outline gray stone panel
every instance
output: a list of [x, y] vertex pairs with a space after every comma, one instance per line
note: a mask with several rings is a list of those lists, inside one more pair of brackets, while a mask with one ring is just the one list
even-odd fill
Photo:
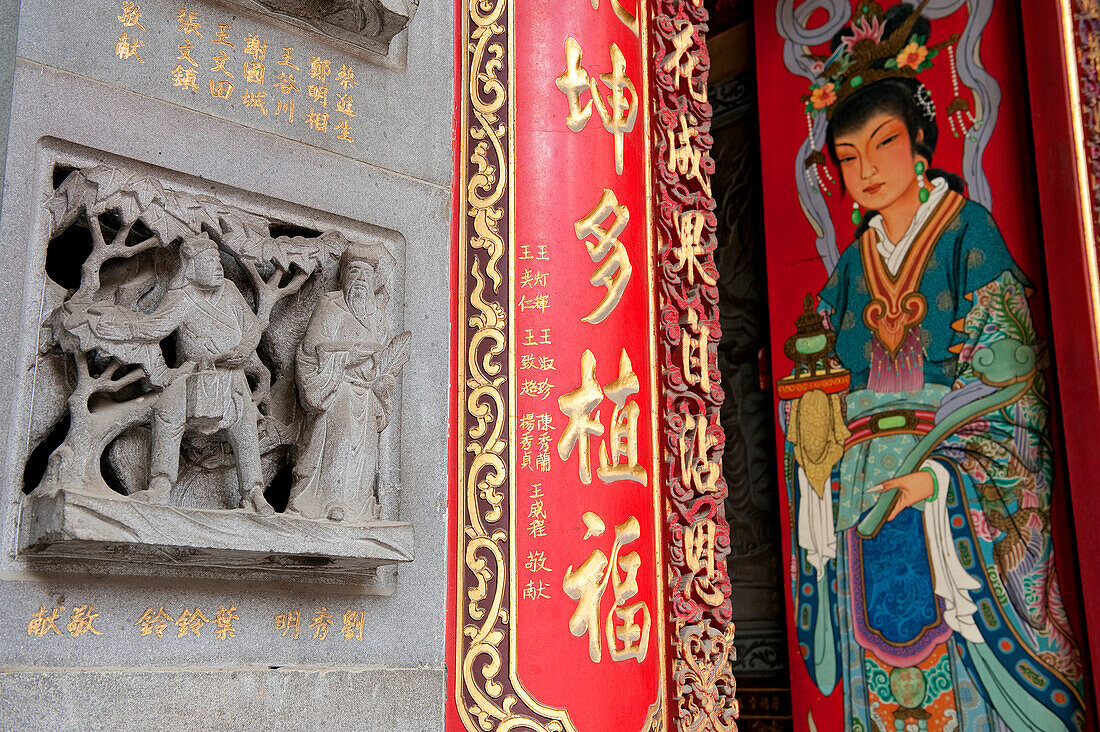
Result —
[[435, 732], [441, 729], [444, 672], [425, 669], [343, 669], [339, 670], [230, 668], [214, 670], [121, 669], [117, 670], [70, 669], [47, 671], [0, 671], [0, 728], [13, 731], [52, 730], [59, 732], [183, 730], [194, 732], [290, 730], [352, 730], [364, 732]]
[[[141, 1], [149, 46], [159, 45], [158, 62], [124, 66], [114, 54], [121, 2], [92, 0], [78, 11], [63, 3], [24, 3], [20, 16], [0, 229], [5, 266], [0, 272], [0, 371], [0, 696], [0, 729], [118, 730], [141, 729], [280, 729], [438, 730], [443, 728], [448, 424], [452, 67], [451, 4], [423, 3], [407, 32], [407, 67], [403, 71], [372, 64], [329, 46], [319, 35], [295, 34], [215, 4], [187, 3], [188, 9], [231, 24], [233, 33], [257, 32], [269, 38], [268, 57], [277, 61], [283, 45], [354, 65], [358, 86], [356, 126], [363, 133], [353, 148], [299, 126], [286, 129], [236, 103], [229, 111], [178, 96], [162, 61], [176, 61], [178, 2]], [[241, 568], [177, 566], [169, 560], [155, 567], [71, 559], [29, 560], [17, 555], [22, 465], [29, 427], [26, 379], [34, 379], [35, 323], [41, 307], [40, 207], [43, 181], [58, 150], [93, 163], [155, 166], [211, 195], [231, 195], [235, 204], [310, 225], [337, 218], [342, 228], [374, 233], [401, 245], [404, 288], [403, 329], [413, 333], [410, 359], [401, 372], [399, 457], [381, 518], [411, 524], [417, 533], [413, 562], [345, 576], [310, 573], [272, 576]], [[162, 607], [174, 619], [199, 609], [210, 622], [180, 638], [176, 624], [142, 635], [141, 617]], [[58, 610], [57, 631], [27, 632], [38, 609]], [[74, 609], [94, 611], [96, 633], [69, 631]], [[234, 607], [233, 634], [218, 638], [216, 616], [221, 608]], [[282, 633], [276, 618], [299, 611], [299, 638]], [[308, 626], [323, 608], [332, 620], [324, 640]], [[362, 621], [363, 639], [342, 632], [345, 612]]]
[[[23, 5], [19, 23], [18, 56], [241, 124], [441, 185], [449, 185], [451, 166], [450, 143], [452, 89], [451, 4], [442, 2], [423, 2], [409, 28], [396, 39], [408, 38], [408, 61], [405, 70], [381, 67], [332, 46], [319, 34], [267, 25], [256, 16], [218, 4], [156, 0], [139, 1], [145, 32], [118, 22], [122, 2], [115, 0], [89, 0], [77, 10], [69, 3], [35, 2]], [[310, 77], [310, 58], [330, 60], [331, 73], [323, 84], [329, 88], [326, 107], [313, 101], [315, 111], [330, 113], [330, 124], [324, 133], [306, 126], [311, 103], [308, 84], [323, 85]], [[255, 60], [243, 53], [246, 33], [267, 39], [263, 85], [243, 81], [244, 63]], [[224, 64], [234, 76], [230, 101], [211, 96], [210, 79], [227, 79], [221, 72], [212, 73], [214, 55], [223, 50], [231, 57]], [[146, 62], [116, 57], [116, 47], [123, 32], [144, 42], [137, 52]], [[182, 6], [195, 14], [204, 38], [178, 31], [177, 15]], [[180, 136], [166, 138], [191, 148], [206, 142], [209, 134], [200, 124]], [[197, 91], [174, 87], [173, 72], [177, 65], [195, 70]], [[257, 108], [247, 108], [241, 98], [245, 90], [266, 91], [265, 115]], [[345, 90], [334, 80], [342, 64], [352, 67], [357, 85]], [[352, 93], [354, 117], [350, 118], [335, 110], [337, 93]], [[291, 73], [299, 90], [285, 95], [274, 85], [280, 72]], [[275, 115], [278, 99], [295, 100], [294, 123], [288, 124], [286, 113]], [[340, 140], [332, 129], [339, 119], [349, 120], [353, 143]], [[233, 48], [212, 43], [219, 23], [226, 24]], [[180, 58], [179, 44], [191, 42], [195, 68]], [[285, 45], [293, 48], [291, 61], [299, 70], [279, 65]], [[138, 118], [150, 122], [158, 117], [139, 112]], [[71, 103], [59, 97], [51, 102], [60, 107]]]
[[0, 0], [0, 188], [3, 183], [3, 163], [6, 152], [6, 143], [10, 114], [10, 105], [15, 62], [18, 23], [20, 4], [19, 0]]
[[[439, 294], [449, 292], [449, 193], [446, 189], [281, 138], [243, 129], [236, 125], [22, 61], [17, 67], [4, 216], [0, 226], [0, 243], [9, 259], [0, 277], [0, 346], [7, 353], [34, 354], [34, 338], [21, 337], [15, 313], [26, 312], [33, 322], [39, 309], [39, 292], [24, 291], [24, 268], [42, 266], [27, 259], [38, 213], [36, 169], [44, 147], [63, 140], [207, 180], [212, 192], [229, 185], [246, 204], [250, 193], [256, 193], [255, 206], [270, 206], [269, 198], [285, 202], [283, 214], [292, 221], [302, 205], [400, 233], [406, 242], [405, 328], [413, 333], [411, 359], [402, 372], [401, 424], [403, 434], [414, 436], [401, 443], [400, 478], [402, 489], [397, 515], [382, 517], [414, 524], [417, 536], [416, 560], [398, 570], [397, 592], [386, 601], [365, 597], [366, 627], [385, 629], [381, 643], [370, 647], [375, 662], [438, 666], [442, 663], [446, 570], [446, 409], [449, 380], [449, 310]], [[106, 570], [92, 563], [67, 562], [34, 571], [87, 573], [101, 578], [79, 602], [118, 610], [120, 627], [134, 622], [148, 604], [170, 607], [217, 606], [230, 600], [242, 580], [261, 584], [266, 580], [243, 573], [199, 573], [162, 568], [164, 577], [210, 579], [207, 589], [189, 599], [172, 579], [173, 599], [156, 599], [161, 590], [137, 591], [102, 577]], [[28, 615], [46, 602], [46, 591], [24, 561], [14, 559], [22, 468], [9, 458], [0, 487], [5, 507], [2, 570], [22, 581], [0, 587], [0, 610], [11, 622], [0, 638], [26, 637]], [[72, 653], [79, 645], [51, 652], [44, 643], [33, 653], [44, 663], [98, 664], [133, 652], [129, 643], [119, 640], [120, 646], [102, 644]], [[19, 401], [21, 379], [31, 377], [9, 358], [0, 367], [0, 424], [11, 424], [10, 406]], [[261, 592], [252, 597], [257, 617], [270, 618], [287, 609], [286, 595], [268, 596]], [[330, 664], [336, 661], [324, 648], [302, 646], [293, 652], [304, 663]], [[25, 450], [26, 424], [17, 416], [7, 440], [11, 456]], [[178, 648], [187, 663], [232, 662], [241, 652], [191, 655]], [[379, 592], [368, 585], [355, 584], [334, 590], [339, 594]], [[250, 661], [268, 662], [264, 648], [245, 649]], [[183, 144], [196, 129], [203, 130], [203, 145]], [[51, 592], [66, 594], [73, 581], [63, 579]], [[128, 564], [111, 568], [112, 577], [134, 571]], [[70, 104], [54, 107], [50, 99], [67, 98]], [[315, 592], [310, 607], [327, 602]]]

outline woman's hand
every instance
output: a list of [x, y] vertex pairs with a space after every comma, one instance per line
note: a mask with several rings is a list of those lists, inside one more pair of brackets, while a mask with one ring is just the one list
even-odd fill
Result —
[[892, 520], [904, 509], [932, 497], [935, 489], [935, 480], [931, 473], [922, 470], [885, 481], [878, 485], [868, 489], [869, 492], [881, 494], [886, 490], [897, 489], [897, 498], [891, 511], [886, 520]]

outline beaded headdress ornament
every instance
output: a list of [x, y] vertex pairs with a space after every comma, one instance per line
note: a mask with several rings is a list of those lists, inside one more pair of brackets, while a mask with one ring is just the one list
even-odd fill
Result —
[[[820, 167], [832, 183], [833, 179], [827, 168], [824, 153], [814, 144], [813, 117], [824, 113], [827, 121], [839, 105], [858, 90], [878, 81], [890, 78], [917, 78], [919, 74], [932, 67], [932, 61], [944, 48], [948, 51], [955, 97], [947, 109], [948, 120], [955, 135], [964, 134], [974, 121], [968, 102], [958, 96], [958, 82], [955, 68], [954, 45], [958, 40], [958, 34], [953, 34], [942, 42], [929, 46], [927, 37], [913, 32], [914, 27], [928, 1], [923, 0], [896, 29], [887, 36], [883, 7], [877, 2], [869, 0], [858, 4], [851, 25], [841, 34], [839, 46], [829, 55], [807, 54], [813, 62], [812, 70], [817, 76], [806, 94], [802, 96], [813, 151], [806, 159], [807, 176], [812, 168], [822, 190], [831, 195], [821, 178]], [[917, 105], [930, 120], [935, 117], [935, 106], [928, 90], [922, 83], [914, 94]]]

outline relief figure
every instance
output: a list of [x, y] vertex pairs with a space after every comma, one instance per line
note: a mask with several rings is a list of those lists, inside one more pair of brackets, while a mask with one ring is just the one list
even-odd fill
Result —
[[235, 285], [224, 277], [219, 250], [207, 234], [187, 236], [180, 247], [180, 271], [155, 310], [146, 316], [117, 308], [106, 311], [93, 309], [92, 331], [108, 340], [154, 344], [176, 332], [176, 346], [183, 363], [171, 376], [152, 411], [152, 432], [149, 488], [133, 496], [153, 503], [167, 503], [179, 475], [180, 447], [184, 434], [188, 429], [209, 435], [224, 431], [236, 459], [242, 506], [266, 515], [274, 512], [264, 497], [257, 426], [258, 413], [245, 372], [246, 363], [256, 358], [255, 350], [262, 333], [261, 323]]
[[305, 442], [296, 464], [288, 511], [307, 517], [357, 523], [375, 520], [378, 509], [375, 495], [380, 434], [388, 424], [398, 371], [408, 359], [409, 332], [390, 339], [382, 303], [387, 295], [379, 269], [387, 263], [387, 254], [379, 243], [363, 245], [353, 244], [342, 254], [340, 266], [341, 289], [320, 296], [296, 356], [296, 376], [301, 405], [306, 411]]
[[[377, 519], [376, 483], [393, 472], [397, 434], [380, 437], [392, 420], [399, 371], [408, 359], [411, 334], [391, 335], [398, 330], [400, 288], [389, 280], [397, 261], [381, 241], [353, 242], [336, 229], [321, 231], [262, 216], [207, 195], [171, 189], [147, 173], [98, 165], [69, 171], [45, 204], [50, 218], [41, 331], [31, 387], [34, 416], [24, 469], [24, 493], [51, 499], [61, 493], [150, 504], [139, 513], [172, 523], [186, 510], [245, 510], [267, 517], [286, 506], [286, 518], [365, 524]], [[68, 269], [50, 263], [69, 260]]]

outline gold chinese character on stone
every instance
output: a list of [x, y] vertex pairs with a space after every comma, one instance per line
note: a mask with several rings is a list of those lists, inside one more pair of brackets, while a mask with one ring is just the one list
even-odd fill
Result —
[[[584, 243], [593, 262], [603, 261], [590, 278], [591, 285], [605, 287], [607, 291], [604, 297], [594, 310], [582, 318], [583, 321], [595, 324], [603, 321], [617, 306], [630, 279], [632, 268], [625, 247], [617, 237], [623, 232], [629, 220], [629, 210], [618, 202], [613, 190], [604, 189], [603, 195], [594, 209], [576, 222], [574, 227], [577, 238]], [[612, 216], [609, 227], [605, 228], [603, 223]], [[588, 240], [591, 235], [596, 241]]]
[[219, 29], [211, 43], [225, 45], [235, 48], [235, 45], [231, 43], [229, 33], [229, 24], [217, 24], [218, 29]]
[[184, 40], [186, 41], [178, 46], [180, 53], [176, 60], [183, 60], [188, 62], [193, 68], [198, 68], [198, 64], [193, 59], [190, 54], [194, 47], [192, 43], [188, 40]]
[[284, 47], [283, 49], [282, 60], [279, 61], [279, 65], [284, 65], [296, 70], [300, 70], [298, 66], [292, 63], [292, 55], [293, 47]]
[[188, 11], [186, 8], [181, 7], [177, 16], [178, 26], [178, 31], [182, 32], [186, 35], [191, 33], [201, 38], [204, 36], [200, 33], [201, 26], [196, 19], [196, 13]]
[[210, 90], [211, 96], [227, 100], [229, 100], [233, 90], [233, 84], [226, 80], [220, 80], [216, 82], [212, 79], [210, 81]]
[[[594, 550], [574, 572], [572, 564], [567, 568], [563, 581], [563, 589], [568, 596], [577, 601], [577, 606], [568, 623], [569, 630], [576, 638], [587, 634], [589, 658], [598, 664], [602, 657], [602, 646], [605, 639], [613, 662], [633, 658], [641, 664], [647, 654], [652, 619], [648, 604], [642, 601], [627, 604], [638, 592], [637, 575], [641, 566], [641, 559], [636, 551], [620, 556], [622, 548], [641, 537], [640, 522], [631, 515], [627, 520], [615, 527], [615, 537], [610, 560], [601, 549]], [[587, 529], [584, 539], [601, 536], [606, 529], [603, 520], [594, 512], [587, 512], [581, 517]], [[602, 599], [609, 583], [612, 587], [614, 600], [603, 619], [603, 641], [600, 636], [600, 619]]]
[[251, 56], [256, 60], [261, 61], [265, 59], [267, 44], [267, 38], [262, 39], [252, 34], [245, 35], [245, 45], [242, 52]]
[[246, 82], [260, 84], [264, 84], [265, 66], [261, 61], [243, 62], [243, 77]]
[[310, 72], [311, 78], [319, 79], [323, 84], [326, 80], [330, 72], [330, 61], [317, 57], [313, 57], [310, 62]]
[[132, 58], [137, 58], [139, 62], [144, 63], [144, 59], [137, 53], [137, 50], [145, 45], [141, 39], [137, 38], [131, 38], [125, 31], [118, 39], [116, 46], [116, 54], [120, 59], [125, 60]]
[[351, 67], [342, 64], [339, 71], [336, 75], [335, 79], [340, 84], [342, 89], [346, 91], [358, 85], [358, 82], [354, 78], [354, 72]]
[[363, 639], [363, 628], [365, 617], [365, 611], [347, 610], [343, 615], [343, 626], [342, 633], [345, 640], [349, 641], [353, 639], [360, 641]]
[[327, 608], [323, 606], [320, 610], [314, 617], [309, 625], [314, 631], [313, 638], [323, 640], [327, 637], [329, 627], [332, 623], [332, 615], [327, 610]]
[[39, 611], [33, 613], [30, 621], [27, 626], [27, 634], [34, 637], [42, 637], [51, 631], [58, 635], [63, 635], [56, 625], [56, 621], [64, 609], [64, 606], [54, 607], [51, 611], [47, 611], [44, 606], [40, 606]]
[[287, 102], [279, 98], [274, 114], [277, 116], [284, 112], [288, 112], [288, 124], [293, 123], [293, 119], [295, 100], [291, 99]]
[[292, 610], [275, 616], [275, 629], [282, 631], [282, 637], [286, 637], [289, 633], [292, 638], [298, 639], [300, 623], [300, 610]]
[[196, 72], [193, 68], [184, 69], [181, 65], [177, 65], [172, 73], [172, 79], [174, 87], [176, 87], [194, 92], [198, 92]]
[[226, 69], [225, 66], [226, 61], [230, 58], [226, 52], [222, 51], [212, 57], [212, 59], [215, 63], [215, 66], [210, 69], [211, 72], [221, 72], [230, 78], [234, 78], [233, 74]]
[[357, 116], [352, 108], [353, 100], [350, 94], [338, 94], [335, 106], [337, 111], [353, 118]]
[[73, 608], [71, 619], [66, 628], [71, 637], [77, 637], [85, 633], [90, 632], [97, 636], [103, 634], [93, 626], [94, 621], [99, 615], [99, 613], [94, 613], [94, 605], [81, 605]]
[[312, 128], [320, 132], [324, 132], [327, 131], [328, 121], [328, 113], [318, 113], [313, 109], [311, 108], [307, 116], [307, 125]]
[[236, 633], [236, 629], [232, 627], [232, 621], [239, 619], [235, 612], [235, 606], [226, 607], [221, 605], [214, 621], [216, 625], [215, 635], [218, 640], [223, 641], [230, 637], [235, 637]]
[[136, 27], [144, 33], [146, 29], [139, 23], [142, 16], [139, 6], [132, 2], [124, 2], [120, 13], [118, 19], [121, 24], [126, 27]]
[[163, 637], [163, 633], [168, 626], [174, 624], [175, 620], [160, 606], [158, 610], [154, 612], [150, 606], [134, 624], [140, 628], [140, 635], [145, 636], [154, 633], [159, 637]]
[[273, 85], [281, 90], [283, 94], [287, 94], [293, 91], [299, 91], [299, 87], [295, 84], [295, 80], [292, 72], [288, 73], [279, 73], [279, 79]]
[[266, 92], [262, 91], [258, 91], [246, 90], [241, 97], [243, 105], [247, 108], [255, 108], [260, 110], [265, 117], [268, 114], [265, 106], [265, 100], [267, 96]]
[[311, 99], [321, 104], [322, 107], [327, 107], [327, 97], [328, 87], [323, 85], [318, 85], [310, 84], [308, 87], [308, 93]]
[[[606, 99], [601, 95], [595, 78], [591, 78], [581, 64], [582, 52], [580, 44], [570, 36], [565, 45], [566, 69], [555, 80], [557, 86], [567, 97], [569, 112], [566, 118], [567, 128], [576, 133], [583, 130], [591, 116], [593, 103], [605, 129], [614, 136], [616, 170], [620, 175], [623, 171], [623, 136], [633, 130], [638, 110], [638, 95], [632, 82], [626, 74], [626, 59], [616, 44], [610, 44], [611, 72], [600, 74], [598, 78], [611, 92]], [[581, 105], [583, 95], [587, 91], [592, 98]]]
[[201, 638], [201, 627], [206, 623], [210, 622], [208, 618], [203, 614], [200, 608], [196, 607], [193, 611], [189, 611], [185, 608], [183, 612], [178, 616], [175, 622], [178, 629], [177, 636], [181, 638], [186, 636], [189, 632]]
[[340, 134], [337, 135], [338, 138], [347, 142], [354, 142], [354, 138], [350, 137], [350, 127], [347, 120], [341, 120], [336, 124], [334, 126], [333, 131]]

